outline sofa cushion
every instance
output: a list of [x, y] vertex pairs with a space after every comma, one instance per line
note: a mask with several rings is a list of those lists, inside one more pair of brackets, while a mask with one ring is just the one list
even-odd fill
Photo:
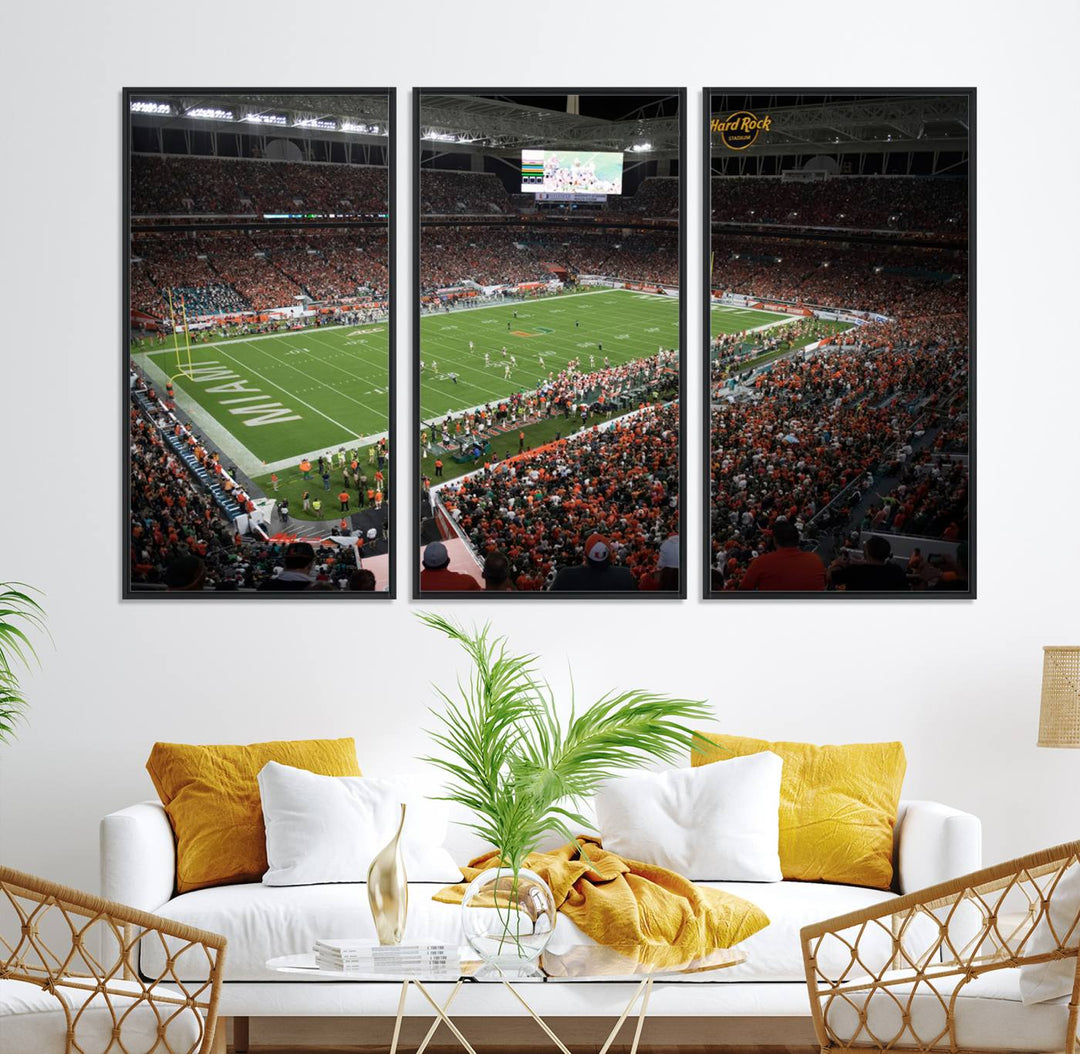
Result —
[[[955, 1045], [964, 1050], [1001, 1050], [1042, 1052], [1063, 1049], [1069, 1012], [1066, 996], [1049, 1003], [1027, 1006], [1021, 1000], [1019, 967], [990, 971], [961, 986], [954, 999]], [[891, 1044], [890, 1049], [918, 1048], [920, 1043], [946, 1049], [950, 1040], [946, 1027], [945, 1007], [964, 978], [940, 978], [931, 987], [924, 982], [897, 985], [889, 990], [858, 991], [832, 1000], [826, 1010], [826, 1021], [836, 1038], [859, 1045]], [[905, 974], [896, 971], [885, 976], [902, 980]], [[910, 1015], [908, 1024], [903, 1020], [905, 1012]]]
[[177, 843], [176, 889], [181, 892], [233, 882], [248, 882], [260, 879], [267, 869], [265, 831], [256, 775], [269, 760], [330, 776], [360, 776], [353, 738], [345, 739], [207, 746], [156, 742], [146, 766], [170, 820]]
[[444, 803], [426, 798], [415, 780], [403, 776], [391, 778], [325, 776], [271, 761], [257, 775], [266, 830], [266, 853], [269, 867], [262, 880], [266, 885], [296, 885], [341, 882], [366, 882], [371, 862], [395, 834], [402, 819], [401, 807], [407, 805], [400, 845], [406, 874], [410, 880], [425, 882], [459, 882], [462, 873], [444, 847], [447, 831], [447, 816]]
[[[123, 1017], [118, 1036], [125, 1051], [140, 1052], [156, 1049], [159, 1023], [154, 1011], [145, 1001], [133, 1009], [136, 999], [117, 994], [105, 995], [58, 984], [55, 995], [43, 990], [39, 984], [13, 979], [0, 979], [0, 1046], [5, 1054], [67, 1054], [67, 1016], [60, 1000], [64, 1001], [78, 1020], [75, 1036], [79, 1050], [90, 1054], [119, 1049], [112, 1045], [114, 1017]], [[169, 1019], [164, 1036], [170, 1049], [177, 1054], [197, 1050], [202, 1037], [202, 1017], [193, 1009], [180, 1009], [162, 1003], [159, 1008], [163, 1020]], [[138, 993], [138, 982], [110, 981], [110, 989], [127, 989]], [[155, 991], [181, 996], [177, 989], [169, 991], [162, 987]]]
[[638, 773], [604, 784], [595, 795], [596, 814], [604, 848], [626, 858], [664, 867], [695, 881], [723, 881], [776, 882], [782, 879], [778, 849], [780, 789], [783, 761], [768, 751], [694, 768]]
[[[1044, 897], [1050, 901], [1024, 948], [1026, 955], [1039, 955], [1051, 953], [1061, 947], [1074, 948], [1080, 943], [1080, 862], [1074, 862], [1064, 870], [1053, 889], [1050, 888], [1050, 875], [1041, 880]], [[1020, 988], [1025, 1004], [1035, 1004], [1057, 999], [1072, 992], [1077, 973], [1077, 957], [1071, 956], [1037, 963], [1028, 963], [1021, 967]]]
[[769, 750], [784, 758], [780, 808], [780, 859], [784, 878], [808, 881], [820, 881], [890, 889], [893, 876], [893, 836], [906, 764], [903, 746], [899, 742], [821, 746], [803, 743], [775, 742], [720, 734], [700, 733], [705, 745], [693, 749], [691, 761], [696, 766]]
[[[200, 890], [178, 896], [158, 910], [158, 914], [226, 936], [229, 942], [224, 975], [225, 981], [295, 981], [295, 977], [265, 969], [267, 958], [311, 951], [316, 939], [330, 937], [375, 938], [375, 933], [364, 884], [273, 887], [255, 883]], [[759, 905], [772, 923], [738, 946], [748, 954], [746, 963], [722, 971], [724, 981], [803, 981], [805, 977], [799, 937], [801, 926], [891, 899], [892, 894], [855, 887], [802, 883], [724, 883], [700, 883], [721, 889]], [[411, 883], [405, 942], [431, 941], [462, 945], [461, 906], [433, 902], [432, 897], [441, 887], [437, 884]], [[550, 948], [555, 952], [593, 942], [560, 912]], [[891, 949], [887, 931], [867, 934], [859, 951], [869, 966], [886, 963]], [[164, 950], [157, 942], [143, 942], [141, 967], [144, 973], [154, 974], [164, 967]], [[821, 959], [824, 969], [843, 969], [848, 962], [843, 946], [822, 948]], [[718, 976], [690, 975], [686, 980], [715, 981]]]

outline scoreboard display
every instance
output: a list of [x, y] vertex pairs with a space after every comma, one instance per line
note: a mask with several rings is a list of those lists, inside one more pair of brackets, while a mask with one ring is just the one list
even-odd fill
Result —
[[523, 193], [571, 195], [607, 195], [618, 195], [622, 193], [623, 154], [613, 152], [589, 152], [522, 149], [521, 164], [521, 189]]

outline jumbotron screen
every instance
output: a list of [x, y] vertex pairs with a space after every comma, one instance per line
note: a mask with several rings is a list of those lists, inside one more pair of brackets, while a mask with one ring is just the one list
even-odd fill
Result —
[[609, 194], [618, 195], [622, 193], [623, 154], [614, 152], [589, 152], [524, 149], [522, 153], [522, 193], [587, 194]]

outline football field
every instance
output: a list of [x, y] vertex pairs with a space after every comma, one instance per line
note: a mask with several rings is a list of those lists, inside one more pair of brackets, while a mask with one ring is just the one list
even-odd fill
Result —
[[606, 356], [611, 366], [655, 355], [660, 347], [670, 349], [679, 347], [678, 299], [626, 290], [603, 290], [430, 315], [420, 319], [420, 357], [425, 365], [420, 380], [421, 415], [426, 421], [457, 411], [502, 399], [516, 391], [533, 390], [551, 373], [559, 374], [572, 358], [580, 359], [584, 370], [602, 368]]
[[[388, 422], [388, 328], [386, 322], [359, 326], [329, 327], [192, 344], [190, 365], [181, 340], [179, 359], [170, 339], [165, 345], [132, 353], [135, 364], [148, 364], [155, 379], [172, 378], [178, 405], [190, 414], [227, 453], [235, 455], [239, 464], [245, 452], [266, 465], [298, 459], [301, 455], [351, 445], [359, 439], [385, 432]], [[224, 436], [205, 419], [207, 414], [220, 428]]]
[[[768, 336], [770, 327], [801, 320], [804, 316], [761, 311], [727, 305], [713, 305], [711, 311], [711, 337], [746, 331], [766, 331], [755, 336], [745, 338], [743, 344], [750, 348], [761, 335]], [[777, 349], [759, 354], [748, 362], [741, 365], [740, 369], [761, 365], [780, 358], [794, 350], [834, 334], [843, 332], [851, 328], [853, 323], [819, 319], [814, 321], [811, 330], [799, 338], [785, 338], [784, 343]], [[717, 352], [714, 348], [711, 354], [714, 358]]]
[[761, 311], [720, 304], [713, 306], [711, 312], [711, 337], [715, 338], [721, 335], [756, 329], [768, 324], [799, 317], [794, 315], [789, 316], [771, 312]]

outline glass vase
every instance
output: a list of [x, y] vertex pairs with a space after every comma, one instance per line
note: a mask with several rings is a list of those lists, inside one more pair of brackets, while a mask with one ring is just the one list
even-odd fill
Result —
[[506, 867], [488, 869], [472, 880], [466, 889], [462, 903], [462, 920], [465, 937], [471, 947], [488, 966], [502, 974], [522, 976], [536, 973], [539, 958], [554, 933], [556, 918], [556, 905], [550, 888], [538, 874], [523, 868], [516, 872]]

